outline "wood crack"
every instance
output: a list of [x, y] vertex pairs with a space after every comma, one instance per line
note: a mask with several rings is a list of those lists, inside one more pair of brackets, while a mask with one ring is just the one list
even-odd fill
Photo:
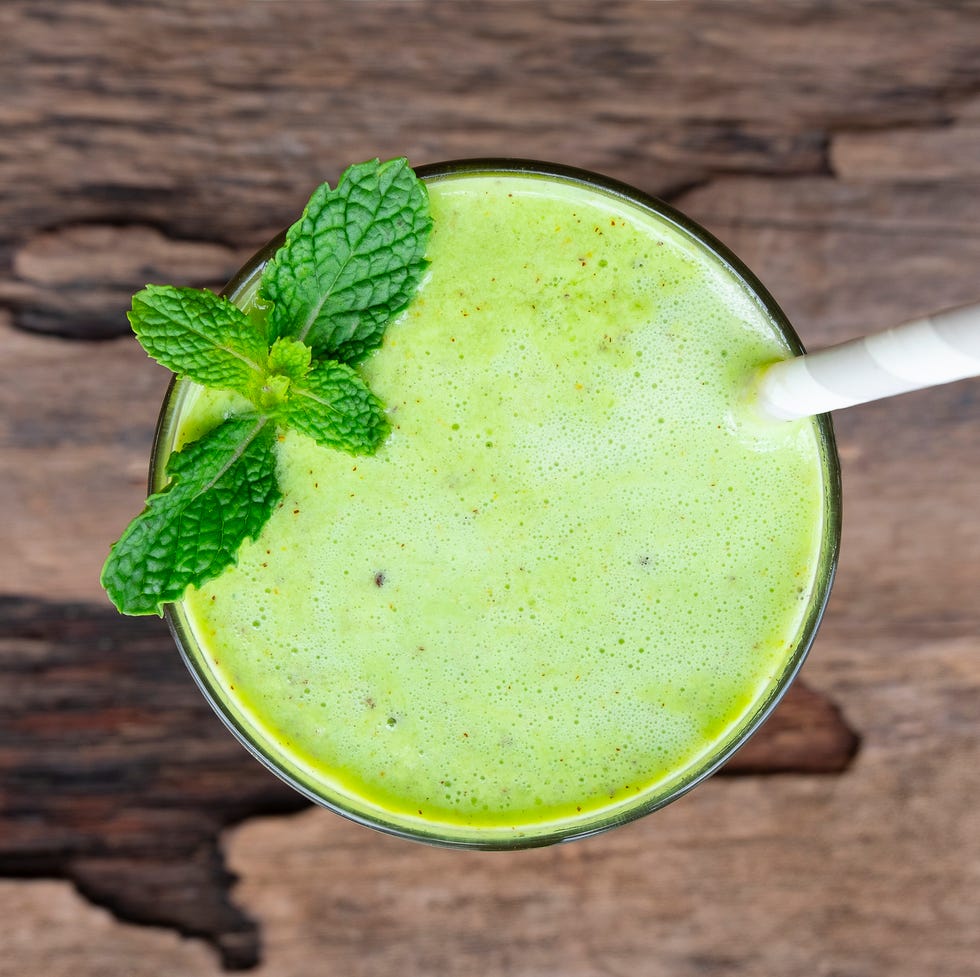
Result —
[[125, 921], [168, 928], [211, 942], [227, 969], [247, 969], [260, 961], [260, 936], [255, 922], [229, 898], [233, 878], [226, 868], [220, 844], [222, 829], [253, 817], [294, 813], [310, 803], [269, 773], [239, 746], [210, 710], [186, 672], [163, 620], [126, 618], [98, 606], [4, 596], [0, 598], [0, 670], [3, 676], [0, 714], [0, 875], [23, 878], [62, 878], [72, 881], [83, 895]]
[[182, 282], [192, 287], [219, 290], [239, 266], [245, 253], [219, 243], [173, 237], [160, 227], [147, 223], [76, 221], [34, 233], [13, 253], [11, 277], [0, 281], [0, 304], [9, 308], [15, 329], [74, 339], [105, 340], [131, 333], [126, 315], [133, 294], [148, 283]]

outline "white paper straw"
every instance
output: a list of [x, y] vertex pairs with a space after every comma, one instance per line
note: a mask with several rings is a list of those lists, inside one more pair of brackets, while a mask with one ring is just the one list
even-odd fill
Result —
[[922, 388], [980, 375], [980, 305], [972, 305], [943, 312], [878, 333], [774, 364], [764, 369], [754, 385], [755, 404], [759, 412], [771, 418], [787, 420], [814, 415]]

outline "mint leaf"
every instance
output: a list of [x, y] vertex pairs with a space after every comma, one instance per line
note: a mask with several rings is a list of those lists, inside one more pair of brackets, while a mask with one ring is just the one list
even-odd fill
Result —
[[350, 366], [332, 361], [324, 361], [315, 364], [306, 376], [291, 383], [287, 397], [275, 412], [276, 420], [312, 438], [321, 446], [345, 451], [352, 454], [369, 454], [374, 452], [387, 435], [389, 427], [382, 404]]
[[251, 318], [226, 299], [206, 291], [168, 286], [149, 285], [134, 296], [128, 318], [139, 341], [148, 354], [163, 366], [202, 385], [245, 392], [263, 372], [268, 350], [268, 338]]
[[408, 304], [426, 268], [424, 255], [431, 226], [426, 189], [403, 158], [381, 163], [376, 160], [349, 167], [333, 191], [326, 183], [315, 191], [301, 217], [287, 232], [286, 242], [263, 272], [259, 294], [274, 303], [270, 316], [273, 335], [292, 337], [311, 346], [317, 356], [355, 363], [380, 343], [386, 324]]
[[236, 562], [240, 543], [259, 534], [281, 496], [276, 476], [273, 427], [266, 418], [247, 417], [231, 418], [169, 458], [166, 471], [171, 480], [166, 489], [149, 497], [145, 511], [130, 524], [110, 553], [102, 573], [101, 583], [120, 612], [133, 615], [162, 613], [162, 605], [180, 599], [188, 585], [200, 585]]
[[309, 370], [312, 359], [312, 350], [302, 342], [284, 338], [277, 338], [268, 352], [267, 370], [271, 373], [284, 375], [294, 380], [302, 378]]

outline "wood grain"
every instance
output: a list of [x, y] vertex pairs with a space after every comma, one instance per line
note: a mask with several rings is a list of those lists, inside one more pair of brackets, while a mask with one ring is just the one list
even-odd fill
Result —
[[199, 698], [159, 625], [115, 618], [97, 586], [106, 548], [142, 503], [149, 445], [167, 377], [126, 337], [128, 296], [149, 280], [217, 288], [250, 252], [292, 220], [312, 186], [358, 159], [406, 154], [414, 164], [475, 155], [518, 155], [589, 167], [668, 198], [720, 236], [762, 277], [812, 348], [979, 297], [976, 270], [980, 263], [980, 7], [975, 3], [748, 2], [348, 0], [178, 0], [162, 5], [101, 0], [7, 0], [0, 8], [0, 512], [0, 668], [0, 946], [0, 976], [113, 977], [251, 966], [272, 977], [306, 974], [669, 975], [735, 974], [976, 977], [980, 809], [976, 699], [980, 688], [980, 513], [977, 506], [980, 391], [973, 380], [842, 413], [835, 421], [844, 469], [845, 517], [841, 567], [826, 619], [800, 683], [728, 772], [654, 817], [598, 839], [545, 851], [497, 857], [429, 851], [370, 833], [303, 805], [240, 750]]
[[[170, 240], [146, 254], [147, 270], [174, 281], [201, 247], [255, 248], [292, 220], [312, 185], [335, 176], [353, 159], [404, 154], [416, 163], [480, 154], [527, 156], [587, 166], [666, 196], [722, 173], [750, 173], [781, 178], [829, 171], [831, 139], [861, 129], [945, 127], [959, 101], [978, 91], [980, 70], [969, 7], [879, 3], [854, 12], [846, 4], [590, 3], [288, 2], [119, 5], [107, 2], [14, 2], [0, 10], [0, 31], [17, 42], [5, 50], [0, 113], [0, 186], [10, 188], [0, 227], [0, 300], [11, 307], [18, 325], [64, 335], [125, 333], [125, 298], [147, 278], [124, 257], [117, 273], [106, 276], [105, 265], [127, 252], [126, 241], [151, 229]], [[107, 234], [95, 248], [84, 302], [36, 303], [37, 291], [23, 270], [38, 249], [75, 247], [90, 224]], [[87, 280], [68, 275], [70, 295], [85, 295]], [[116, 282], [113, 303], [104, 294]]]
[[185, 934], [203, 936], [215, 943], [228, 967], [252, 966], [259, 959], [255, 924], [227, 899], [228, 876], [217, 845], [222, 827], [259, 813], [299, 811], [307, 802], [252, 760], [217, 720], [189, 678], [163, 621], [126, 618], [101, 608], [4, 597], [0, 599], [0, 841], [0, 869], [9, 876], [70, 878], [82, 893], [128, 920], [170, 926]]

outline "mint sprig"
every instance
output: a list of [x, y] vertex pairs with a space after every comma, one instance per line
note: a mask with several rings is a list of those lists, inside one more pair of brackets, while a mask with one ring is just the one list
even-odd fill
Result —
[[402, 159], [381, 163], [377, 160], [349, 167], [334, 190], [325, 183], [315, 191], [300, 220], [288, 230], [286, 243], [264, 269], [258, 290], [268, 306], [266, 315], [246, 314], [223, 297], [194, 289], [149, 285], [134, 296], [129, 318], [137, 338], [150, 356], [177, 374], [207, 387], [237, 392], [251, 404], [169, 457], [166, 472], [170, 482], [152, 497], [112, 548], [102, 572], [102, 584], [118, 609], [127, 614], [161, 614], [164, 604], [180, 599], [188, 586], [200, 586], [236, 562], [243, 541], [256, 538], [281, 499], [274, 449], [281, 431], [289, 428], [314, 439], [321, 446], [354, 454], [375, 453], [389, 431], [383, 405], [352, 366], [380, 344], [388, 322], [405, 308], [421, 281], [426, 265], [424, 255], [431, 224], [425, 187]]

